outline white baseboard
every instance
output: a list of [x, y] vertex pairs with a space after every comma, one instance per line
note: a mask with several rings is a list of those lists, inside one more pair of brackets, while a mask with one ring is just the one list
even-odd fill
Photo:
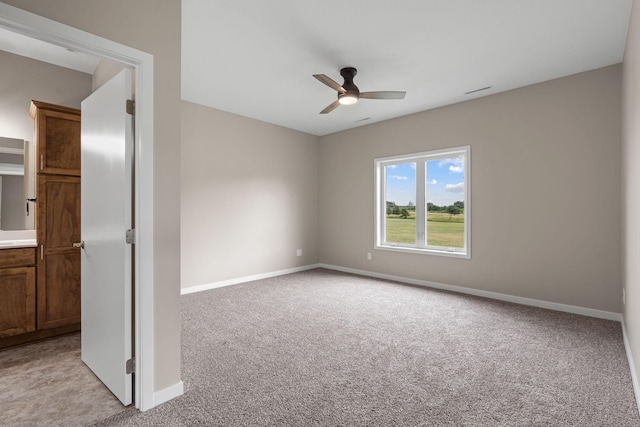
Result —
[[551, 302], [499, 293], [428, 281], [408, 278], [404, 277], [338, 266], [325, 264], [320, 263], [318, 267], [345, 272], [365, 276], [395, 281], [415, 285], [444, 290], [477, 296], [514, 303], [581, 315], [615, 321], [622, 322], [622, 317], [621, 313], [617, 313]]
[[252, 281], [284, 275], [308, 270], [316, 268], [324, 268], [359, 275], [389, 280], [415, 285], [461, 293], [498, 300], [575, 314], [621, 322], [622, 314], [618, 313], [558, 303], [476, 289], [410, 278], [327, 264], [319, 263], [299, 267], [227, 280], [189, 287], [181, 289], [181, 295], [193, 293]]
[[233, 279], [194, 286], [181, 289], [181, 295], [204, 291], [217, 288], [243, 283], [253, 281], [279, 276], [308, 270], [320, 267], [320, 264], [313, 264], [294, 268], [281, 270], [272, 272], [237, 278]]
[[182, 381], [180, 381], [173, 385], [158, 391], [154, 392], [153, 401], [153, 407], [157, 406], [184, 394], [184, 386]]
[[623, 318], [622, 323], [623, 338], [625, 350], [630, 368], [631, 377], [638, 410], [640, 411], [640, 384], [633, 357], [626, 329], [625, 323]]

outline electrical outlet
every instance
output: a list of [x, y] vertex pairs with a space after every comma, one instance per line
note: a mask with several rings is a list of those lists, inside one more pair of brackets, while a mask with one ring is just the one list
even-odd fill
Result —
[[626, 297], [625, 288], [623, 288], [622, 291], [622, 300], [624, 306], [626, 303]]
[[302, 249], [297, 249], [296, 254], [298, 257], [302, 256]]
[[367, 254], [367, 260], [371, 260], [372, 259], [372, 255], [369, 251]]

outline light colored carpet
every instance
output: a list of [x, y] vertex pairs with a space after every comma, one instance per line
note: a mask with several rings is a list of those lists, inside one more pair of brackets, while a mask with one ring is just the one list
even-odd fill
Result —
[[101, 426], [563, 426], [640, 426], [619, 323], [372, 279], [320, 269], [183, 296], [183, 376], [186, 394], [144, 413], [129, 410], [97, 424]]
[[81, 361], [80, 332], [17, 347], [0, 350], [0, 426], [21, 427], [86, 426], [113, 415], [126, 409], [108, 390]]

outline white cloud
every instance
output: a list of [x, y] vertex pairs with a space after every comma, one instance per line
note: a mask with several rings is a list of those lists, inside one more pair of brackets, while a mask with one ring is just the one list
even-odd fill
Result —
[[405, 176], [394, 175], [390, 175], [389, 178], [399, 180], [406, 180], [409, 179]]
[[447, 184], [445, 188], [445, 191], [455, 193], [463, 194], [464, 192], [464, 182], [461, 182], [457, 184]]
[[450, 158], [441, 160], [438, 164], [439, 167], [449, 165], [449, 171], [453, 173], [464, 173], [464, 157], [457, 157], [455, 158]]
[[386, 167], [386, 168], [390, 169], [394, 169], [398, 166], [396, 165], [389, 165], [387, 166]]
[[433, 185], [437, 184], [437, 180], [436, 179], [433, 179], [427, 183], [429, 184], [433, 184]]

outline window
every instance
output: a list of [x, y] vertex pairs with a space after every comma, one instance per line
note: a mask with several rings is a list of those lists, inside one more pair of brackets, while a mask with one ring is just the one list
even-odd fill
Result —
[[466, 258], [470, 258], [470, 153], [470, 146], [384, 158], [375, 160], [376, 182], [376, 249], [430, 254]]

